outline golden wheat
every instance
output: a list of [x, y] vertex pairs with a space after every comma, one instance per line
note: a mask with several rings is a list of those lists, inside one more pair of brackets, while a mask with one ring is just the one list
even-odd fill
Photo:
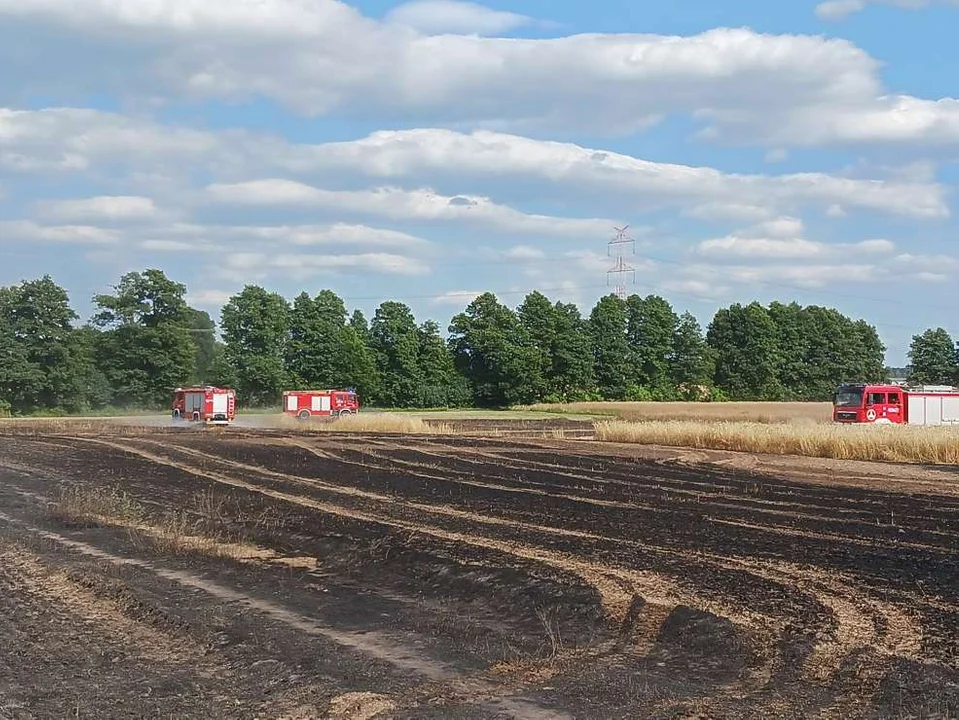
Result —
[[301, 429], [311, 432], [323, 432], [380, 433], [419, 435], [429, 435], [452, 434], [452, 428], [447, 424], [427, 421], [419, 417], [395, 413], [361, 413], [333, 419], [320, 419], [313, 421], [302, 421], [286, 416], [278, 423], [280, 427], [292, 429]]
[[764, 423], [777, 423], [801, 421], [831, 422], [832, 405], [828, 403], [804, 402], [731, 402], [709, 403], [683, 402], [576, 402], [561, 404], [539, 404], [517, 408], [521, 410], [565, 414], [604, 415], [632, 421], [653, 420], [694, 420], [715, 422], [726, 421], [748, 421]]
[[873, 425], [766, 424], [753, 422], [718, 422], [668, 421], [634, 422], [612, 420], [595, 423], [596, 439], [604, 441], [774, 454], [856, 460], [943, 464], [959, 464], [959, 427], [936, 427]]

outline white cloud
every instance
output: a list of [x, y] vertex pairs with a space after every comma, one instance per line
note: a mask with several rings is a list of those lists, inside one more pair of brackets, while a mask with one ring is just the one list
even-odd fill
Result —
[[694, 254], [719, 259], [728, 258], [732, 259], [779, 260], [791, 259], [798, 262], [821, 261], [828, 258], [857, 257], [867, 254], [888, 254], [895, 251], [895, 244], [885, 239], [870, 239], [854, 243], [827, 243], [809, 240], [802, 237], [805, 227], [801, 219], [790, 217], [781, 217], [738, 230], [724, 237], [707, 239], [697, 244], [694, 249]]
[[0, 221], [0, 234], [7, 242], [16, 241], [45, 242], [84, 245], [94, 245], [113, 244], [118, 242], [120, 237], [115, 231], [88, 225], [68, 225], [46, 226], [25, 220], [16, 220], [12, 221]]
[[782, 117], [775, 128], [769, 128], [767, 142], [806, 146], [834, 144], [922, 144], [930, 146], [955, 146], [959, 140], [959, 100], [952, 98], [929, 100], [902, 95], [883, 95], [868, 103], [840, 102], [820, 107], [798, 108], [787, 116]]
[[439, 129], [376, 132], [361, 140], [321, 145], [297, 153], [294, 165], [302, 170], [312, 167], [359, 169], [374, 177], [391, 178], [448, 173], [453, 167], [458, 175], [534, 179], [558, 186], [608, 193], [611, 197], [630, 198], [634, 207], [696, 204], [702, 206], [758, 209], [769, 206], [788, 209], [800, 204], [838, 204], [921, 217], [942, 217], [948, 214], [942, 189], [935, 184], [861, 180], [816, 173], [773, 175], [726, 174], [712, 168], [650, 162], [622, 154], [587, 148], [571, 143], [536, 140], [516, 135], [479, 131], [468, 134]]
[[686, 265], [678, 277], [668, 282], [674, 283], [696, 281], [703, 283], [706, 287], [724, 285], [731, 292], [738, 286], [756, 284], [773, 287], [780, 290], [801, 288], [810, 289], [825, 287], [839, 282], [859, 284], [888, 281], [892, 276], [888, 268], [883, 268], [871, 263], [863, 263], [854, 259], [846, 263], [787, 264], [743, 265]]
[[462, 221], [488, 226], [504, 232], [581, 237], [595, 236], [607, 230], [613, 224], [610, 220], [566, 218], [528, 214], [495, 203], [487, 197], [471, 195], [443, 196], [429, 189], [409, 191], [394, 187], [387, 187], [358, 191], [330, 191], [283, 179], [268, 179], [232, 184], [215, 184], [207, 187], [207, 194], [213, 202], [247, 206], [296, 206], [385, 217], [393, 220]]
[[683, 210], [683, 214], [689, 216], [707, 220], [755, 221], [770, 217], [773, 213], [772, 208], [733, 202], [710, 202], [691, 207]]
[[289, 34], [312, 36], [323, 34], [339, 23], [358, 20], [360, 15], [346, 4], [332, 0], [143, 0], [136, 2], [122, 2], [118, 0], [80, 0], [66, 4], [58, 0], [0, 0], [0, 12], [15, 17], [36, 17], [90, 31], [100, 27], [150, 31], [162, 30], [186, 34], [211, 32], [228, 33], [242, 32], [261, 37], [270, 36], [281, 38]]
[[543, 259], [546, 254], [540, 249], [525, 245], [519, 245], [511, 248], [504, 253], [504, 257], [515, 260], [524, 261]]
[[696, 245], [696, 253], [705, 256], [718, 258], [793, 259], [800, 261], [813, 260], [829, 257], [855, 256], [864, 254], [887, 253], [894, 251], [895, 247], [890, 241], [878, 239], [849, 244], [830, 244], [794, 237], [790, 239], [745, 237], [731, 235], [726, 237], [706, 240]]
[[429, 266], [421, 260], [391, 253], [368, 253], [327, 255], [286, 253], [274, 254], [251, 252], [241, 252], [226, 255], [224, 259], [224, 275], [231, 279], [254, 277], [260, 279], [271, 276], [280, 277], [297, 281], [318, 276], [334, 276], [342, 272], [388, 274], [408, 276], [423, 276], [430, 272]]
[[298, 226], [233, 228], [235, 233], [261, 239], [281, 242], [285, 241], [297, 246], [330, 245], [347, 245], [357, 247], [409, 248], [424, 247], [432, 244], [425, 240], [407, 233], [393, 230], [341, 223], [334, 223], [328, 226]]
[[170, 253], [181, 253], [212, 252], [221, 251], [220, 247], [211, 244], [192, 242], [177, 240], [148, 239], [140, 242], [139, 247], [145, 250], [150, 251]]
[[211, 289], [199, 289], [197, 290], [191, 290], [185, 298], [188, 304], [194, 307], [202, 309], [212, 309], [219, 310], [224, 306], [235, 293], [235, 291], [230, 291]]
[[387, 14], [386, 22], [407, 26], [428, 35], [448, 33], [464, 34], [493, 35], [509, 31], [528, 24], [532, 21], [529, 17], [511, 12], [494, 10], [472, 2], [463, 2], [456, 0], [411, 0], [396, 7]]
[[[631, 130], [667, 113], [692, 113], [704, 109], [735, 110], [745, 105], [780, 111], [842, 97], [868, 97], [877, 94], [876, 61], [847, 41], [797, 35], [762, 35], [746, 29], [716, 29], [688, 37], [641, 34], [585, 34], [545, 39], [482, 38], [471, 35], [428, 35], [406, 27], [365, 17], [352, 7], [335, 0], [155, 0], [125, 4], [111, 0], [0, 0], [0, 14], [9, 22], [40, 22], [67, 30], [80, 41], [84, 36], [97, 38], [100, 70], [125, 53], [139, 53], [122, 74], [107, 71], [93, 74], [80, 55], [56, 74], [43, 75], [43, 64], [28, 68], [19, 81], [37, 92], [75, 76], [78, 86], [101, 92], [237, 100], [266, 96], [310, 115], [335, 112], [400, 114], [406, 118], [444, 117], [447, 121], [545, 123], [558, 128], [582, 127]], [[487, 13], [481, 17], [502, 24], [504, 17]], [[477, 23], [481, 15], [473, 11], [467, 20]]]
[[804, 225], [801, 219], [790, 217], [781, 217], [765, 221], [757, 225], [754, 230], [759, 237], [766, 236], [781, 238], [795, 238], [802, 234], [804, 230]]
[[152, 199], [132, 196], [99, 196], [85, 199], [75, 200], [45, 201], [37, 204], [43, 216], [63, 220], [98, 221], [136, 220], [153, 217], [158, 211]]
[[770, 163], [776, 163], [783, 162], [788, 159], [789, 154], [787, 150], [780, 148], [772, 149], [767, 152], [764, 157], [765, 162]]
[[239, 243], [252, 243], [267, 246], [274, 249], [287, 245], [296, 246], [321, 246], [332, 245], [349, 246], [355, 249], [380, 248], [407, 249], [425, 249], [433, 244], [425, 239], [396, 230], [336, 222], [324, 224], [282, 225], [233, 225], [177, 223], [153, 228], [149, 227], [138, 230], [141, 234], [152, 237], [143, 244], [151, 243], [154, 248], [187, 249], [206, 244], [212, 247], [235, 246]]
[[893, 260], [894, 266], [901, 271], [920, 275], [928, 273], [945, 274], [959, 278], [959, 257], [943, 255], [918, 255], [905, 253], [896, 256]]
[[[934, 102], [915, 97], [890, 98], [879, 77], [880, 63], [847, 40], [819, 36], [762, 34], [746, 29], [717, 28], [691, 36], [595, 33], [540, 39], [426, 34], [395, 22], [372, 19], [338, 0], [159, 0], [121, 3], [116, 0], [0, 0], [0, 22], [11, 28], [12, 41], [0, 48], [0, 63], [20, 69], [0, 86], [0, 98], [67, 91], [78, 95], [111, 92], [152, 101], [176, 98], [241, 101], [266, 97], [308, 114], [347, 113], [351, 116], [386, 117], [408, 123], [463, 123], [511, 129], [548, 126], [565, 133], [579, 128], [605, 132], [631, 132], [670, 115], [689, 115], [707, 124], [704, 136], [765, 144], [775, 150], [816, 143], [900, 141], [957, 143], [954, 100]], [[424, 6], [415, 2], [395, 12], [418, 17], [420, 26], [430, 18], [450, 29], [474, 33], [504, 28], [520, 18], [466, 3], [433, 1]], [[25, 53], [38, 54], [28, 29], [39, 23], [66, 31], [57, 46], [41, 46], [70, 58], [70, 63], [19, 62]], [[96, 41], [97, 53], [87, 51], [91, 39]]]
[[433, 298], [432, 302], [437, 305], [465, 306], [472, 302], [475, 298], [487, 291], [477, 291], [461, 290], [459, 291], [450, 291], [439, 295]]
[[729, 295], [731, 291], [730, 286], [717, 283], [715, 278], [711, 281], [694, 279], [678, 280], [667, 280], [661, 283], [659, 287], [663, 291], [680, 294], [688, 295], [707, 300], [718, 300]]
[[284, 254], [269, 258], [269, 266], [302, 275], [330, 274], [345, 270], [370, 271], [379, 273], [418, 276], [429, 274], [430, 267], [422, 261], [400, 255], [385, 253], [365, 253], [361, 254], [337, 255]]
[[827, 0], [816, 5], [816, 14], [821, 18], [829, 20], [835, 20], [842, 19], [864, 8], [867, 0]]
[[[186, 159], [197, 165], [216, 163], [220, 173], [228, 173], [240, 162], [248, 162], [248, 156], [243, 151], [246, 132], [230, 132], [215, 134], [173, 126], [165, 126], [146, 120], [135, 119], [118, 114], [78, 108], [53, 108], [37, 111], [16, 110], [0, 108], [0, 168], [19, 172], [86, 172], [114, 164], [133, 166], [141, 171], [145, 165], [156, 171], [162, 169], [181, 170]], [[260, 144], [262, 151], [269, 152], [269, 143], [265, 138]], [[230, 144], [236, 145], [232, 157], [228, 151]]]
[[[754, 220], [792, 212], [804, 205], [870, 210], [916, 217], [945, 217], [948, 213], [943, 188], [936, 183], [905, 179], [869, 180], [816, 173], [773, 175], [728, 174], [712, 168], [653, 162], [575, 144], [537, 140], [510, 134], [482, 131], [467, 134], [437, 128], [376, 132], [359, 140], [312, 145], [293, 145], [277, 138], [235, 131], [213, 133], [167, 126], [110, 113], [69, 109], [36, 111], [0, 111], [0, 164], [16, 155], [18, 171], [62, 171], [65, 167], [88, 173], [103, 172], [116, 179], [120, 167], [131, 173], [130, 183], [146, 185], [154, 197], [161, 190], [185, 204], [194, 201], [183, 184], [191, 179], [184, 170], [212, 172], [220, 183], [267, 174], [412, 181], [424, 185], [487, 182], [500, 189], [506, 183], [522, 183], [524, 195], [555, 201], [559, 196], [580, 201], [600, 198], [631, 214], [649, 209], [678, 206], [684, 213], [703, 218], [729, 217]], [[290, 203], [297, 191], [310, 196], [311, 189], [275, 183], [255, 187], [262, 197], [269, 189]], [[589, 235], [607, 229], [584, 224], [574, 231]], [[489, 218], [493, 207], [471, 212]]]
[[816, 5], [816, 14], [821, 18], [827, 20], [841, 20], [864, 9], [870, 4], [883, 4], [892, 5], [904, 9], [918, 10], [927, 7], [937, 2], [949, 5], [959, 5], [959, 1], [955, 0], [826, 0]]

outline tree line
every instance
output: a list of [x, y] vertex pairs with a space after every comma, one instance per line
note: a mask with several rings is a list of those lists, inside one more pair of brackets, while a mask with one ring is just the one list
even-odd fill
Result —
[[[399, 301], [382, 302], [369, 320], [330, 290], [299, 294], [292, 302], [255, 284], [247, 286], [224, 305], [218, 327], [208, 313], [188, 306], [186, 287], [156, 269], [125, 274], [108, 294], [94, 296], [95, 314], [82, 325], [65, 291], [48, 276], [0, 289], [0, 410], [17, 413], [90, 411], [105, 408], [167, 408], [174, 387], [196, 383], [236, 387], [240, 401], [247, 406], [277, 406], [282, 390], [321, 387], [355, 387], [365, 405], [396, 408], [497, 407], [526, 403], [595, 400], [826, 400], [842, 381], [880, 382], [888, 378], [883, 345], [874, 326], [825, 307], [778, 303], [734, 304], [718, 311], [705, 330], [689, 312], [678, 313], [662, 296], [602, 297], [585, 317], [574, 303], [553, 302], [540, 292], [530, 292], [516, 309], [505, 305], [491, 292], [478, 296], [450, 320], [445, 339], [436, 321], [418, 322], [410, 308]], [[959, 350], [949, 334], [940, 328], [915, 336], [910, 351], [910, 379], [925, 383], [959, 382]]]

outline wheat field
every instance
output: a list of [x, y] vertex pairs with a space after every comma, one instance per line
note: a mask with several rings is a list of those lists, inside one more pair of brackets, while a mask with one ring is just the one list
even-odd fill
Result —
[[877, 425], [774, 424], [755, 422], [720, 422], [668, 421], [634, 422], [611, 420], [595, 423], [596, 439], [604, 441], [747, 452], [765, 454], [791, 455], [852, 460], [902, 462], [959, 465], [959, 427], [936, 427]]
[[294, 430], [305, 430], [311, 432], [344, 432], [367, 433], [385, 433], [411, 435], [434, 435], [453, 434], [452, 428], [448, 424], [427, 421], [420, 417], [397, 413], [359, 413], [334, 419], [321, 419], [310, 421], [301, 421], [285, 415], [277, 418], [276, 427]]
[[522, 410], [566, 414], [611, 416], [623, 420], [635, 421], [650, 420], [696, 420], [702, 422], [745, 421], [760, 423], [810, 422], [826, 423], [831, 421], [832, 405], [827, 402], [732, 402], [710, 403], [684, 402], [577, 402], [560, 404], [539, 404], [517, 408]]

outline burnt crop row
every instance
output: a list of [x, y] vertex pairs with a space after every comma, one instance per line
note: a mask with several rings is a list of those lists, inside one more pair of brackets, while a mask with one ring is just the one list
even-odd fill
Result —
[[[386, 438], [180, 434], [175, 436], [55, 439], [55, 445], [18, 439], [1, 453], [12, 463], [29, 464], [64, 483], [118, 484], [146, 502], [185, 509], [196, 494], [214, 491], [230, 498], [218, 513], [254, 543], [323, 559], [323, 573], [352, 584], [329, 602], [329, 620], [351, 631], [389, 626], [376, 615], [396, 617], [407, 632], [421, 635], [434, 656], [451, 659], [449, 638], [460, 631], [459, 649], [473, 659], [462, 666], [471, 673], [498, 659], [586, 653], [590, 666], [569, 671], [563, 703], [572, 709], [579, 701], [572, 678], [603, 672], [630, 685], [637, 671], [653, 677], [655, 686], [683, 706], [693, 695], [709, 697], [726, 710], [743, 703], [776, 715], [776, 702], [841, 714], [865, 692], [865, 704], [890, 703], [899, 682], [899, 703], [914, 707], [927, 686], [922, 678], [903, 695], [900, 679], [923, 663], [935, 667], [938, 681], [955, 682], [959, 641], [947, 631], [959, 612], [959, 576], [955, 553], [959, 504], [951, 498], [801, 482], [726, 468], [588, 455], [555, 445], [482, 439], [406, 438], [395, 448]], [[284, 604], [297, 605], [297, 580], [278, 583]], [[264, 509], [284, 522], [266, 526], [251, 520]], [[672, 677], [684, 667], [689, 671], [684, 689], [672, 688]], [[348, 618], [349, 603], [366, 602], [366, 611]]]

